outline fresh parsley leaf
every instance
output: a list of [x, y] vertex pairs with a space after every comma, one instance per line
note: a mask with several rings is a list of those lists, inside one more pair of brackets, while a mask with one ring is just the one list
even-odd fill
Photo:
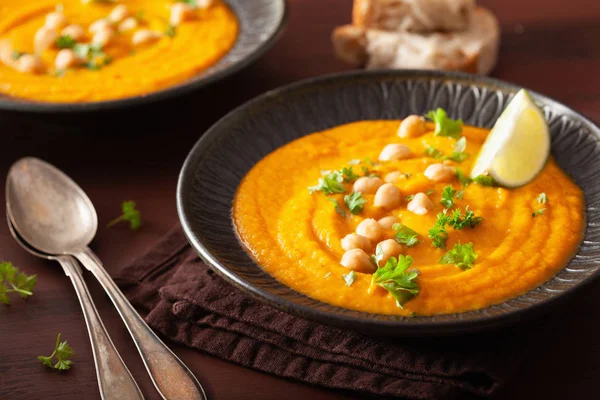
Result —
[[357, 275], [355, 272], [356, 271], [350, 271], [350, 272], [346, 274], [342, 274], [342, 278], [344, 279], [346, 286], [350, 286], [355, 282]]
[[360, 175], [358, 175], [353, 172], [353, 168], [352, 167], [346, 168], [345, 166], [342, 170], [343, 181], [347, 183], [352, 182], [358, 179]]
[[76, 44], [76, 40], [71, 37], [71, 36], [67, 35], [63, 35], [59, 37], [58, 37], [55, 42], [56, 46], [61, 49], [72, 49]]
[[344, 196], [344, 202], [346, 206], [352, 214], [357, 215], [363, 211], [364, 204], [366, 204], [366, 201], [363, 196], [361, 192], [353, 192], [350, 194]]
[[336, 193], [344, 193], [345, 189], [342, 183], [343, 182], [343, 178], [342, 174], [338, 171], [325, 171], [322, 176], [319, 180], [317, 185], [309, 187], [308, 189], [311, 194], [317, 191], [321, 191], [325, 194], [328, 195]]
[[494, 180], [491, 176], [487, 175], [480, 175], [472, 179], [472, 182], [485, 186], [497, 186], [496, 182]]
[[434, 193], [435, 191], [432, 189], [428, 190], [426, 193], [428, 196]]
[[532, 217], [534, 218], [539, 215], [543, 215], [543, 214], [546, 209], [547, 208], [542, 208], [540, 209], [539, 209], [533, 213], [532, 212]]
[[434, 111], [430, 111], [424, 116], [435, 123], [435, 127], [434, 136], [444, 136], [451, 137], [457, 139], [460, 135], [462, 131], [462, 120], [454, 120], [448, 117], [446, 111], [441, 108], [438, 108]]
[[347, 216], [346, 212], [342, 209], [337, 200], [333, 199], [328, 197], [327, 200], [331, 202], [334, 206], [336, 213], [338, 213], [340, 216], [345, 218]]
[[483, 218], [481, 217], [475, 216], [474, 212], [467, 206], [465, 209], [466, 214], [463, 218], [461, 209], [457, 209], [452, 212], [452, 215], [448, 223], [450, 225], [456, 230], [461, 230], [468, 226], [468, 227], [473, 228], [483, 222]]
[[441, 159], [444, 157], [444, 153], [441, 151], [435, 148], [428, 145], [426, 145], [425, 154], [426, 155], [433, 158], [437, 159]]
[[428, 231], [428, 236], [432, 241], [432, 245], [437, 248], [441, 248], [445, 249], [446, 243], [448, 238], [448, 234], [445, 228], [450, 221], [451, 217], [446, 214], [446, 210], [442, 211], [444, 212], [438, 213], [436, 222], [432, 228]]
[[176, 0], [176, 2], [186, 3], [187, 4], [195, 8], [196, 6], [196, 0]]
[[463, 189], [459, 191], [458, 191], [455, 196], [455, 198], [462, 200], [464, 197], [464, 189]]
[[399, 255], [399, 258], [390, 257], [387, 261], [384, 267], [380, 268], [373, 274], [371, 283], [378, 285], [389, 291], [396, 301], [398, 307], [403, 308], [403, 305], [417, 295], [418, 295], [420, 288], [416, 279], [420, 273], [417, 269], [408, 270], [412, 263], [412, 256]]
[[119, 223], [124, 221], [129, 222], [131, 230], [137, 230], [142, 226], [141, 219], [141, 214], [136, 208], [136, 203], [133, 201], [124, 201], [122, 204], [122, 215], [116, 218], [110, 222], [107, 226], [109, 228]]
[[463, 136], [456, 142], [453, 151], [450, 156], [444, 157], [447, 159], [460, 163], [470, 157], [469, 156], [465, 151], [466, 149], [466, 137]]
[[408, 247], [413, 247], [419, 243], [420, 243], [419, 238], [419, 234], [415, 231], [407, 226], [400, 223], [396, 223], [393, 225], [393, 229], [395, 232], [394, 239], [400, 244], [402, 244]]
[[460, 184], [465, 187], [469, 185], [471, 183], [471, 179], [465, 175], [464, 174], [461, 169], [457, 167], [456, 170], [455, 168], [457, 178]]
[[453, 189], [453, 187], [449, 185], [444, 187], [442, 194], [442, 198], [441, 203], [443, 205], [448, 209], [452, 208], [454, 205], [454, 198], [457, 191]]
[[462, 270], [467, 270], [472, 268], [474, 263], [478, 256], [475, 252], [473, 247], [473, 243], [464, 244], [456, 243], [454, 247], [440, 258], [439, 262], [442, 264], [453, 264]]
[[23, 298], [26, 298], [34, 294], [32, 291], [36, 283], [37, 275], [28, 275], [19, 271], [12, 263], [4, 261], [6, 262], [0, 262], [0, 302], [10, 306], [11, 301], [8, 295], [10, 293], [16, 293]]
[[376, 266], [379, 266], [379, 263], [383, 260], [384, 254], [382, 245], [379, 242], [376, 247], [376, 251], [374, 255], [371, 255], [371, 259], [372, 263]]
[[[67, 341], [61, 342], [61, 335], [59, 332], [53, 353], [49, 356], [38, 356], [38, 360], [42, 361], [42, 364], [48, 367], [61, 371], [67, 370], [71, 369], [73, 363], [69, 358], [73, 357], [74, 352], [68, 344]], [[52, 364], [55, 357], [57, 361], [54, 365]]]
[[175, 37], [176, 35], [176, 27], [173, 25], [169, 25], [165, 31], [165, 35], [169, 37]]
[[537, 198], [537, 202], [540, 204], [546, 204], [548, 200], [547, 195], [543, 192], [539, 194]]
[[406, 202], [410, 202], [414, 197], [416, 195], [412, 194], [407, 196], [406, 195], [405, 200]]
[[82, 44], [78, 43], [73, 46], [73, 51], [81, 58], [88, 61], [83, 65], [91, 70], [98, 70], [112, 62], [112, 58], [103, 51], [101, 46], [97, 45]]

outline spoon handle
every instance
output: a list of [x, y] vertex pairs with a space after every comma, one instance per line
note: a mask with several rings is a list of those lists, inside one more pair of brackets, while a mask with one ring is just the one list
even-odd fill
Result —
[[163, 398], [167, 400], [206, 400], [206, 396], [202, 387], [190, 370], [184, 364], [158, 337], [145, 322], [125, 297], [104, 268], [101, 262], [90, 249], [87, 248], [80, 252], [73, 254], [99, 281], [111, 299], [130, 333], [156, 388]]
[[57, 259], [72, 282], [82, 308], [89, 335], [95, 363], [97, 377], [101, 398], [105, 400], [134, 399], [144, 399], [140, 389], [121, 358], [102, 322], [81, 273], [81, 269], [73, 257], [60, 255]]

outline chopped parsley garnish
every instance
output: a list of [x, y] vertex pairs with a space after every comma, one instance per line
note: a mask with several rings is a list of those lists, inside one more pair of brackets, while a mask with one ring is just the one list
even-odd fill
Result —
[[36, 275], [27, 275], [22, 272], [10, 262], [0, 262], [0, 302], [8, 305], [12, 304], [8, 295], [10, 293], [16, 293], [23, 298], [26, 298], [34, 294], [32, 291], [36, 283]]
[[428, 145], [426, 145], [425, 154], [430, 157], [437, 159], [440, 159], [444, 157], [444, 153], [441, 151], [435, 148]]
[[345, 166], [342, 170], [343, 181], [347, 183], [352, 182], [358, 179], [360, 175], [358, 175], [353, 172], [353, 168], [352, 167], [346, 168]]
[[537, 198], [537, 202], [540, 204], [546, 204], [548, 200], [547, 195], [543, 192], [539, 194]]
[[350, 272], [346, 274], [342, 274], [342, 278], [344, 279], [346, 286], [350, 286], [355, 282], [357, 275], [355, 272], [356, 271], [350, 271]]
[[464, 189], [463, 189], [459, 191], [458, 191], [455, 196], [455, 198], [462, 200], [464, 197]]
[[346, 212], [342, 209], [337, 200], [333, 199], [328, 197], [327, 200], [331, 202], [334, 206], [335, 211], [341, 216], [345, 218], [347, 216]]
[[434, 193], [435, 191], [432, 189], [428, 190], [426, 193], [428, 196]]
[[136, 203], [133, 201], [124, 201], [122, 204], [122, 214], [118, 217], [111, 221], [107, 226], [109, 228], [119, 223], [124, 221], [130, 223], [130, 230], [137, 230], [142, 226], [141, 217], [141, 213], [136, 208]]
[[434, 136], [444, 136], [451, 137], [455, 139], [458, 139], [462, 131], [462, 120], [454, 120], [448, 117], [446, 111], [441, 108], [438, 108], [434, 111], [430, 111], [424, 116], [435, 123], [435, 127]]
[[361, 192], [353, 192], [348, 195], [344, 196], [344, 202], [346, 206], [352, 214], [357, 215], [363, 211], [364, 204], [366, 204], [366, 201], [363, 196]]
[[456, 142], [453, 151], [450, 156], [446, 157], [447, 159], [460, 163], [465, 160], [469, 157], [469, 154], [465, 152], [466, 148], [466, 138], [463, 136]]
[[458, 191], [454, 190], [452, 186], [449, 185], [444, 187], [442, 194], [442, 198], [441, 203], [443, 205], [448, 209], [452, 208], [454, 205], [454, 198], [457, 192]]
[[387, 290], [394, 298], [398, 307], [403, 309], [403, 305], [417, 295], [418, 295], [420, 288], [416, 279], [420, 273], [417, 269], [408, 270], [412, 263], [412, 256], [399, 255], [399, 258], [390, 257], [387, 261], [384, 267], [378, 269], [372, 276], [371, 284], [380, 286]]
[[406, 202], [410, 202], [414, 197], [416, 195], [412, 194], [407, 196], [406, 195], [405, 200]]
[[462, 214], [461, 209], [457, 209], [452, 212], [452, 215], [448, 223], [450, 225], [456, 230], [461, 230], [468, 226], [468, 227], [473, 228], [478, 225], [483, 221], [482, 217], [475, 216], [475, 213], [467, 206], [465, 209], [466, 215], [465, 213], [464, 219]]
[[432, 228], [428, 231], [428, 236], [432, 241], [432, 245], [437, 248], [441, 248], [445, 249], [447, 238], [448, 240], [448, 234], [445, 227], [450, 221], [451, 217], [447, 214], [445, 209], [444, 212], [438, 213], [436, 222]]
[[473, 247], [473, 243], [464, 244], [456, 243], [452, 249], [442, 256], [439, 260], [440, 264], [453, 264], [462, 270], [467, 270], [472, 268], [474, 263], [478, 256], [475, 252]]
[[59, 37], [58, 37], [55, 42], [56, 46], [61, 49], [72, 49], [76, 44], [76, 40], [71, 37], [71, 36], [67, 35], [63, 35]]
[[485, 186], [497, 186], [496, 182], [494, 180], [491, 176], [487, 175], [480, 175], [472, 179], [472, 182]]
[[471, 183], [471, 179], [465, 175], [464, 174], [460, 168], [457, 168], [455, 169], [457, 178], [459, 182], [462, 186], [467, 186]]
[[112, 58], [105, 53], [100, 46], [96, 45], [80, 44], [75, 44], [73, 47], [73, 51], [81, 58], [88, 61], [83, 65], [91, 70], [98, 70], [112, 62]]
[[[68, 344], [67, 341], [62, 342], [60, 341], [61, 335], [59, 332], [56, 342], [54, 352], [49, 356], [38, 356], [38, 360], [42, 361], [42, 364], [46, 366], [60, 371], [69, 370], [71, 369], [73, 362], [69, 358], [73, 357], [74, 352]], [[52, 359], [56, 357], [57, 362], [53, 365]]]
[[543, 214], [546, 209], [547, 208], [542, 208], [532, 213], [532, 217], [534, 218], [539, 215], [543, 215]]
[[165, 35], [169, 37], [175, 37], [176, 35], [176, 27], [172, 25], [169, 25], [165, 31]]
[[321, 191], [325, 194], [328, 195], [336, 193], [344, 193], [345, 189], [343, 185], [343, 178], [342, 174], [338, 171], [326, 171], [322, 172], [323, 175], [319, 180], [317, 185], [309, 187], [308, 189], [311, 194], [317, 191]]
[[393, 229], [395, 232], [394, 239], [400, 244], [402, 244], [408, 247], [412, 247], [416, 245], [420, 242], [418, 238], [419, 234], [415, 231], [407, 226], [400, 223], [396, 223], [393, 225]]

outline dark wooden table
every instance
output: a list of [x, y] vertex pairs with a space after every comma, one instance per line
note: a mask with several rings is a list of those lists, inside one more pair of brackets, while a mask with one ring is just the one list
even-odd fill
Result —
[[[255, 64], [239, 74], [202, 91], [176, 100], [121, 112], [82, 116], [56, 115], [36, 116], [0, 112], [0, 175], [4, 175], [13, 161], [29, 154], [52, 162], [79, 182], [95, 204], [100, 217], [100, 228], [93, 247], [110, 271], [114, 272], [151, 247], [155, 241], [177, 222], [175, 192], [178, 171], [188, 151], [204, 130], [225, 113], [246, 100], [269, 89], [307, 77], [349, 69], [333, 58], [328, 38], [333, 27], [350, 21], [351, 0], [289, 0], [290, 10], [289, 26], [278, 44]], [[70, 283], [57, 265], [33, 258], [20, 249], [10, 236], [4, 223], [0, 223], [0, 260], [9, 260], [27, 272], [39, 275], [34, 297], [26, 301], [15, 301], [11, 307], [0, 306], [0, 399], [99, 399], [91, 351], [81, 311]], [[600, 0], [480, 0], [481, 4], [493, 9], [501, 21], [503, 35], [500, 62], [493, 75], [546, 94], [582, 112], [596, 122], [600, 121]], [[540, 338], [512, 382], [497, 395], [498, 399], [564, 398], [573, 399], [596, 398], [600, 384], [600, 322], [597, 311], [600, 301], [600, 281], [569, 299], [567, 306], [553, 313], [552, 318], [561, 322], [555, 330]], [[210, 398], [215, 400], [256, 399], [359, 399], [361, 395], [330, 391], [280, 379], [221, 361], [188, 349], [173, 345], [175, 351], [204, 384]], [[122, 355], [148, 399], [158, 398], [125, 328], [99, 285], [88, 276], [88, 282], [101, 315]], [[35, 357], [50, 352], [59, 331], [76, 351], [74, 369], [68, 373], [59, 374], [42, 367]], [[105, 229], [106, 222], [118, 214], [121, 200], [136, 199], [143, 214], [145, 226], [135, 234], [126, 228]]]

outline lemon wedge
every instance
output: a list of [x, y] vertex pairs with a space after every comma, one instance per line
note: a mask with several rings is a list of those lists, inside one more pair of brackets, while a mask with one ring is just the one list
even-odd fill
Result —
[[521, 89], [514, 97], [499, 117], [483, 145], [475, 161], [471, 173], [471, 178], [483, 175], [489, 175], [499, 184], [506, 187], [516, 187], [521, 186], [533, 180], [544, 167], [550, 152], [550, 131], [543, 114], [526, 90]]

